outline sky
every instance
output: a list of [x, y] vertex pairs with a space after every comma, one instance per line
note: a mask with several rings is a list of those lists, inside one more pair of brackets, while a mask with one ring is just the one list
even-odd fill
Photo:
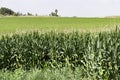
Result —
[[48, 15], [53, 11], [56, 9], [58, 9], [58, 13], [60, 16], [67, 17], [71, 17], [75, 16], [80, 17], [96, 17], [113, 16], [119, 16], [120, 14], [120, 0], [0, 0], [0, 7], [6, 7], [11, 9], [15, 11], [16, 12], [20, 12], [25, 13], [29, 12], [33, 14], [37, 14], [36, 13], [40, 15]]

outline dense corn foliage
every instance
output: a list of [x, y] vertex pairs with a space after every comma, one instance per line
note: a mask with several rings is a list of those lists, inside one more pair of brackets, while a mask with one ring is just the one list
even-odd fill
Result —
[[21, 35], [16, 34], [10, 37], [11, 36], [2, 36], [2, 38], [0, 40], [0, 69], [14, 70], [20, 68], [27, 70], [29, 70], [31, 68], [40, 68], [38, 69], [45, 68], [53, 68], [51, 69], [57, 68], [59, 69], [67, 66], [71, 67], [71, 68], [74, 72], [76, 68], [77, 67], [81, 68], [83, 77], [88, 77], [92, 79], [113, 79], [117, 80], [120, 79], [120, 30], [116, 30], [108, 33], [106, 32], [101, 33], [97, 34], [93, 34], [89, 33], [80, 34], [79, 32], [67, 33], [66, 34], [64, 33], [50, 32], [41, 34], [38, 32], [28, 33]]

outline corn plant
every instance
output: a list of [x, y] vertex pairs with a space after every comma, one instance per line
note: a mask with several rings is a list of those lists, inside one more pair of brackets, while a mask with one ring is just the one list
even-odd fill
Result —
[[17, 34], [15, 34], [12, 36], [3, 36], [0, 40], [0, 69], [14, 70], [20, 68], [27, 70], [34, 68], [42, 69], [47, 68], [57, 68], [59, 69], [63, 67], [71, 67], [71, 68], [74, 72], [77, 66], [83, 70], [83, 77], [91, 78], [91, 80], [96, 79], [112, 79], [119, 80], [120, 78], [120, 30], [116, 29], [115, 31], [99, 33], [100, 34], [84, 33], [75, 32], [69, 33], [59, 33], [55, 32], [41, 33], [37, 32], [27, 33], [21, 35]]

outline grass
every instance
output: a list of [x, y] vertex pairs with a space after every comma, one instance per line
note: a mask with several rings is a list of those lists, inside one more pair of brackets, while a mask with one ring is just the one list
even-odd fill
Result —
[[[34, 69], [30, 71], [26, 71], [19, 69], [14, 72], [7, 71], [5, 72], [1, 71], [0, 74], [0, 80], [80, 80], [84, 77], [81, 76], [81, 72], [80, 68], [77, 68], [75, 72], [74, 72], [69, 68], [65, 67], [63, 68], [60, 70], [61, 69], [56, 69], [50, 70], [52, 69], [46, 69], [42, 70]], [[85, 78], [83, 79], [85, 80]]]
[[94, 32], [97, 31], [104, 31], [112, 29], [117, 25], [119, 26], [120, 24], [120, 18], [67, 18], [63, 17], [65, 18], [47, 17], [1, 17], [0, 20], [0, 34], [6, 34], [19, 32], [18, 33], [29, 31], [36, 30], [44, 31], [42, 32], [54, 30], [55, 31], [71, 31], [75, 30], [82, 31], [90, 31], [90, 30]]

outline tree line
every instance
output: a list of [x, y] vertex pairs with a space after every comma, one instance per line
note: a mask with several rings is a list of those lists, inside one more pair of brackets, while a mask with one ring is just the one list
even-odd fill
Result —
[[[25, 14], [18, 12], [16, 12], [11, 9], [5, 7], [1, 7], [0, 10], [0, 15], [7, 16], [39, 16], [37, 14], [33, 15], [33, 14], [28, 12]], [[58, 10], [56, 8], [53, 13], [52, 11], [49, 15], [50, 16], [54, 16], [58, 17], [59, 15], [58, 14]]]

